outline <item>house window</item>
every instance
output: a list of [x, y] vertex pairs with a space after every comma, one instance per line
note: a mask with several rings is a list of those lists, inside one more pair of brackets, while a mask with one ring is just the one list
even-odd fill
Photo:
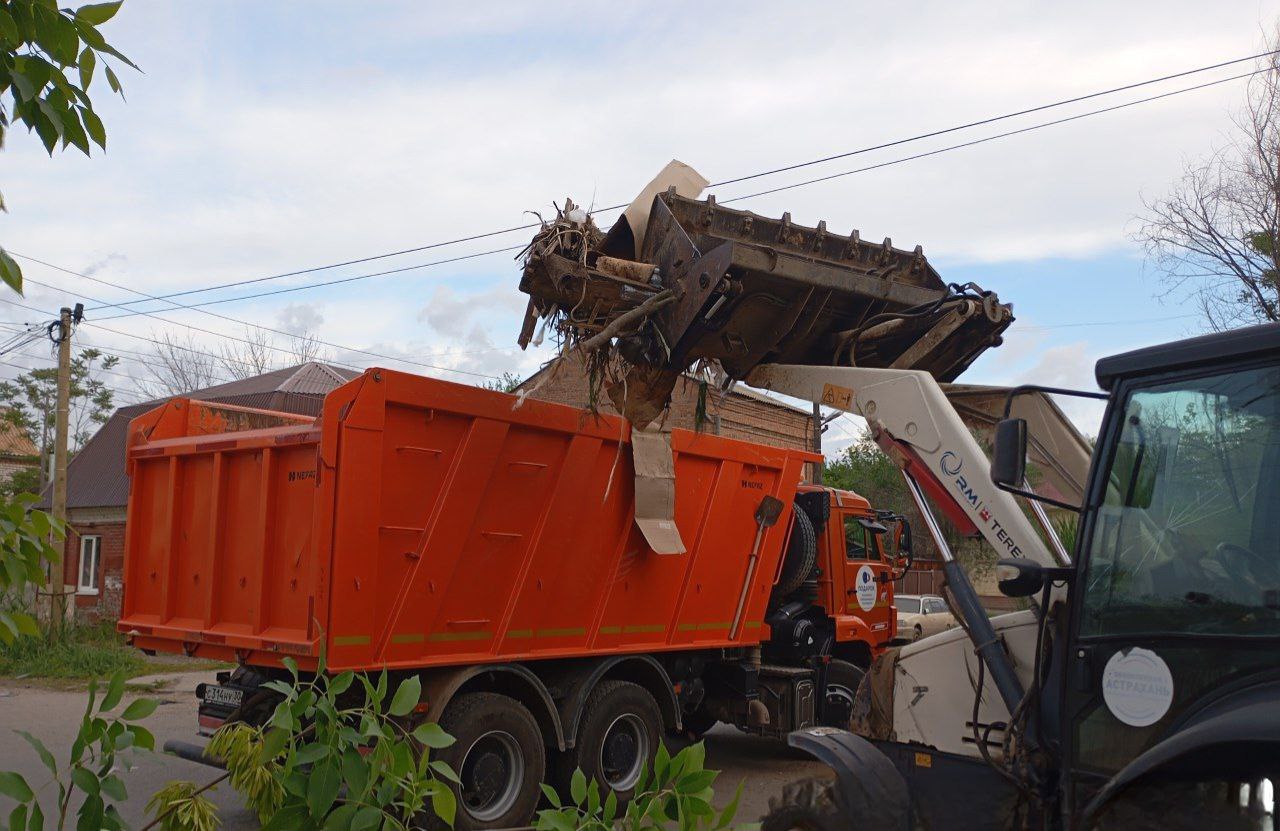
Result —
[[80, 538], [79, 574], [78, 587], [78, 592], [82, 594], [97, 594], [99, 590], [99, 568], [101, 548], [101, 537], [96, 535], [87, 535]]

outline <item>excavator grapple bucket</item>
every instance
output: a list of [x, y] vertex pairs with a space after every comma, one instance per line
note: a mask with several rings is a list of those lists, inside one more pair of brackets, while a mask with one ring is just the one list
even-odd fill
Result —
[[862, 240], [856, 230], [848, 236], [829, 232], [823, 222], [812, 228], [793, 224], [788, 213], [776, 220], [681, 194], [673, 187], [653, 197], [644, 229], [630, 229], [626, 215], [606, 234], [595, 227], [590, 217], [569, 204], [556, 220], [545, 225], [530, 245], [520, 286], [531, 297], [519, 343], [528, 345], [542, 319], [554, 327], [564, 346], [592, 353], [610, 346], [613, 374], [604, 371], [606, 389], [620, 410], [640, 427], [660, 414], [676, 378], [692, 366], [717, 365], [727, 380], [743, 379], [759, 363], [843, 365], [926, 370], [943, 382], [955, 379], [986, 349], [997, 344], [1013, 319], [1011, 307], [973, 285], [948, 285], [928, 262], [919, 246], [910, 251]]

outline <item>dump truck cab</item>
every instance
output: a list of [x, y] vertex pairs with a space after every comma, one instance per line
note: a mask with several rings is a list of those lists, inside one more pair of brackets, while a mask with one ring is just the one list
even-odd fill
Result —
[[903, 540], [909, 547], [910, 533], [904, 518], [885, 511], [878, 511], [862, 496], [854, 492], [815, 485], [804, 485], [799, 490], [799, 503], [812, 515], [815, 504], [825, 504], [828, 519], [817, 529], [816, 603], [826, 611], [834, 628], [833, 653], [865, 668], [873, 657], [889, 645], [896, 635], [896, 618], [893, 608], [893, 583], [909, 566], [909, 551], [900, 549]]

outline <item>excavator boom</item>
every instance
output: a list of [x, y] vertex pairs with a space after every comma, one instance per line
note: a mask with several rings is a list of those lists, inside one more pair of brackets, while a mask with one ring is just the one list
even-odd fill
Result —
[[1000, 557], [1027, 557], [1050, 568], [1062, 565], [1059, 555], [1043, 542], [1013, 496], [991, 483], [989, 460], [935, 379], [925, 371], [847, 367], [827, 367], [773, 364], [756, 367], [747, 378], [748, 384], [865, 417], [878, 444], [963, 533], [980, 533]]

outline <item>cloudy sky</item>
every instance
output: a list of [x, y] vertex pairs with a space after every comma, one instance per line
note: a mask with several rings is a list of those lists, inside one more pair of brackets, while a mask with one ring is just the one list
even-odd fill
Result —
[[[0, 218], [0, 241], [14, 252], [150, 294], [166, 294], [366, 258], [524, 223], [565, 196], [600, 207], [626, 201], [670, 158], [680, 158], [715, 182], [1256, 53], [1278, 10], [1276, 2], [1158, 3], [841, 3], [627, 4], [226, 2], [128, 0], [103, 33], [144, 70], [120, 70], [128, 101], [111, 100], [101, 78], [92, 87], [108, 129], [108, 153], [46, 157], [35, 138], [14, 132], [0, 158], [0, 182], [11, 214]], [[1018, 319], [1004, 346], [986, 355], [964, 379], [976, 383], [1042, 382], [1087, 387], [1098, 356], [1200, 331], [1191, 303], [1164, 297], [1131, 236], [1145, 196], [1163, 194], [1185, 163], [1224, 141], [1245, 85], [1236, 81], [1091, 118], [744, 201], [736, 206], [830, 228], [923, 249], [946, 280], [980, 283], [1014, 304]], [[121, 354], [123, 401], [153, 338], [167, 331], [213, 350], [221, 333], [244, 338], [245, 322], [286, 332], [316, 326], [331, 359], [357, 366], [388, 365], [473, 383], [506, 372], [528, 374], [549, 356], [513, 346], [524, 301], [511, 251], [431, 266], [435, 262], [524, 243], [526, 231], [179, 298], [178, 303], [221, 301], [194, 312], [163, 303], [93, 309], [138, 296], [24, 260], [30, 284], [24, 304], [0, 309], [3, 325], [48, 319], [48, 312], [81, 299], [93, 311], [78, 338]], [[1237, 74], [1239, 66], [714, 190], [721, 200], [869, 165]], [[35, 344], [3, 360], [26, 366], [47, 365], [49, 349]], [[303, 287], [389, 270], [398, 272], [321, 287]]]

